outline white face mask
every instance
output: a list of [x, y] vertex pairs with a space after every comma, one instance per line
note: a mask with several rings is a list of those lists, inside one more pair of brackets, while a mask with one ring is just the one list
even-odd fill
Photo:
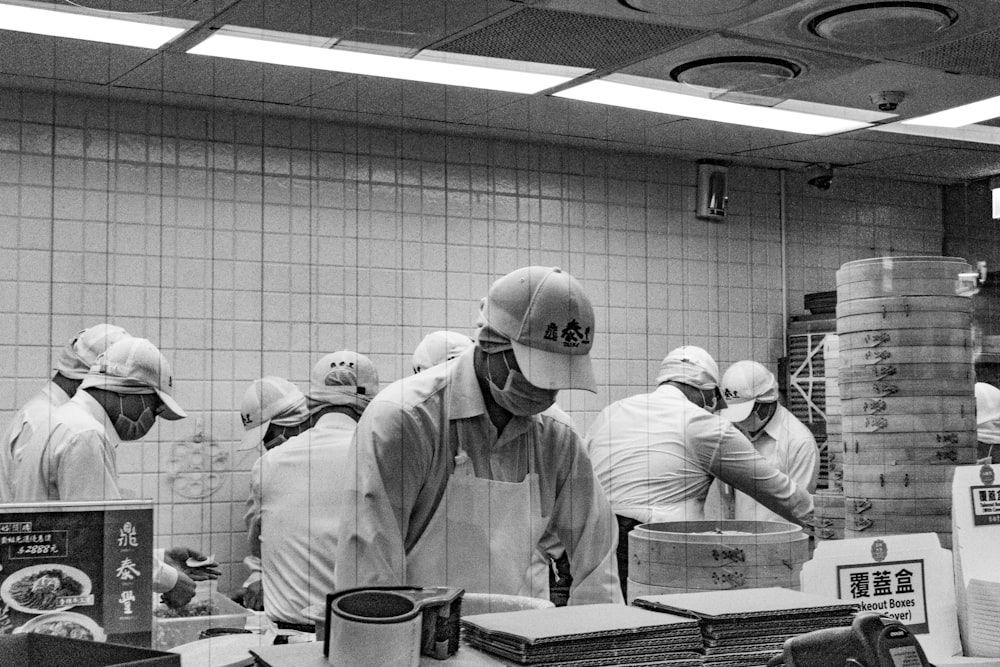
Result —
[[498, 405], [512, 414], [518, 416], [528, 416], [541, 413], [555, 403], [557, 391], [541, 389], [533, 385], [517, 370], [511, 369], [508, 363], [504, 352], [499, 352], [502, 356], [504, 363], [507, 368], [507, 376], [503, 388], [498, 387], [491, 377], [489, 359], [487, 359], [487, 377], [491, 395]]

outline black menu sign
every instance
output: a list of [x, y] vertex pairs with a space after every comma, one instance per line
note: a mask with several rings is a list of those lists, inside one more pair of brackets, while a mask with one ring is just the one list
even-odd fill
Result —
[[148, 647], [151, 641], [151, 600], [153, 575], [153, 533], [152, 504], [147, 501], [114, 501], [108, 502], [37, 503], [0, 506], [0, 634], [31, 632]]

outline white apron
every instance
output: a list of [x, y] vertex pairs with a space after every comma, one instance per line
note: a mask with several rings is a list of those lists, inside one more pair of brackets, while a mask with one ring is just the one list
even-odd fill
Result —
[[475, 477], [472, 464], [465, 452], [461, 450], [455, 460], [455, 469], [449, 480], [443, 497], [427, 527], [407, 556], [406, 584], [421, 586], [448, 586], [465, 588], [465, 592], [516, 595], [548, 598], [547, 571], [544, 589], [540, 589], [537, 568], [530, 567], [548, 522], [541, 514], [539, 479], [533, 468], [533, 458], [529, 457], [529, 471], [522, 482], [505, 482]]

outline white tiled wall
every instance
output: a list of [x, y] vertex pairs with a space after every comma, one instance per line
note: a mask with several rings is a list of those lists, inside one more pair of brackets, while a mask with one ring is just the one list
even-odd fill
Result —
[[410, 352], [427, 331], [444, 328], [471, 331], [480, 300], [495, 277], [526, 264], [560, 265], [581, 280], [596, 306], [598, 325], [594, 354], [600, 393], [566, 392], [559, 399], [583, 431], [609, 401], [647, 389], [664, 354], [684, 342], [705, 346], [724, 365], [747, 356], [772, 365], [781, 354], [784, 313], [801, 314], [804, 293], [834, 289], [834, 272], [844, 261], [877, 255], [941, 254], [941, 193], [937, 186], [839, 178], [826, 193], [804, 186], [800, 174], [785, 174], [787, 223], [782, 234], [780, 172], [734, 166], [729, 171], [730, 216], [723, 225], [695, 219], [695, 166], [692, 162], [555, 146], [391, 131], [365, 127], [98, 101], [5, 91], [0, 97], [0, 414], [3, 421], [44, 382], [57, 349], [78, 329], [105, 320], [153, 340], [174, 364], [178, 398], [192, 418], [158, 426], [145, 440], [118, 448], [122, 487], [154, 501], [160, 542], [198, 546], [227, 564], [223, 590], [242, 581], [245, 546], [242, 515], [254, 453], [234, 451], [239, 432], [238, 401], [249, 382], [263, 374], [278, 374], [305, 385], [312, 362], [327, 352], [350, 347], [373, 358], [385, 384], [408, 372]]

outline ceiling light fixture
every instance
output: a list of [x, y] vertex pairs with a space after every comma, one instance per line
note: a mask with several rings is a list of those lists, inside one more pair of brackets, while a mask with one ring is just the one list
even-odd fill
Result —
[[963, 141], [994, 145], [1000, 145], [1000, 127], [977, 124], [954, 128], [922, 125], [905, 124], [903, 121], [875, 126], [872, 130], [907, 135], [929, 137], [946, 140]]
[[536, 93], [564, 83], [592, 71], [588, 69], [423, 50], [413, 58], [376, 52], [378, 45], [351, 44], [349, 48], [331, 48], [337, 40], [311, 36], [226, 26], [189, 50], [193, 54], [362, 75], [528, 94]]
[[923, 116], [907, 119], [899, 122], [906, 124], [950, 128], [956, 128], [1000, 117], [1000, 96], [997, 96]]
[[[829, 105], [745, 95], [734, 96], [757, 104], [731, 101], [717, 98], [728, 91], [693, 90], [690, 86], [668, 81], [628, 75], [613, 74], [605, 78], [591, 81], [553, 93], [560, 97], [659, 113], [782, 131], [825, 136], [868, 127], [875, 121], [894, 116], [889, 114]], [[759, 102], [768, 102], [765, 107]]]
[[195, 22], [186, 20], [137, 16], [124, 19], [118, 14], [75, 8], [24, 2], [0, 2], [0, 31], [12, 31], [153, 49], [158, 48], [175, 39], [188, 29], [194, 26]]

